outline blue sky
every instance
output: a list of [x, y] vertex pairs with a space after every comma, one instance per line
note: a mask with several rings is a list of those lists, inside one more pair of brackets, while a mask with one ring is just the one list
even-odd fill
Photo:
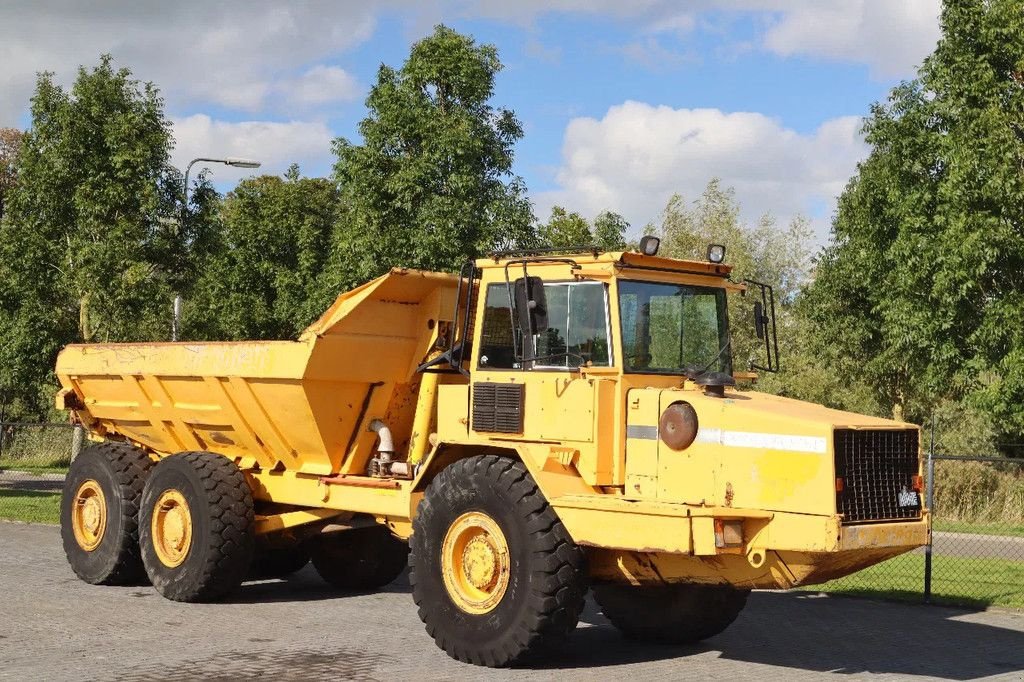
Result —
[[[176, 131], [176, 164], [197, 156], [240, 155], [261, 159], [267, 172], [280, 173], [294, 160], [311, 176], [330, 172], [332, 137], [356, 138], [365, 96], [380, 62], [400, 66], [412, 44], [440, 21], [497, 47], [505, 67], [497, 79], [494, 104], [515, 110], [527, 133], [517, 147], [516, 172], [524, 178], [540, 218], [557, 202], [590, 216], [606, 208], [624, 213], [638, 233], [676, 191], [691, 199], [715, 175], [734, 188], [748, 221], [768, 211], [782, 221], [804, 214], [823, 240], [836, 196], [866, 150], [858, 134], [859, 119], [900, 80], [911, 76], [938, 36], [938, 0], [696, 0], [692, 2], [583, 0], [499, 2], [310, 2], [286, 4], [267, 1], [207, 3], [190, 0], [166, 6], [115, 0], [95, 9], [82, 3], [16, 0], [0, 8], [0, 125], [24, 125], [35, 72], [47, 68], [67, 84], [79, 64], [93, 65], [103, 51], [162, 89]], [[214, 166], [213, 178], [226, 191], [243, 175], [238, 170]]]

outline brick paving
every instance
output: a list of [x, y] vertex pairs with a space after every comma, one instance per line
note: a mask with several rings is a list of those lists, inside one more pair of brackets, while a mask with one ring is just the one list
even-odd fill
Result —
[[674, 647], [636, 644], [623, 640], [591, 604], [565, 648], [529, 670], [490, 671], [457, 663], [435, 648], [418, 619], [404, 577], [379, 594], [345, 595], [329, 590], [309, 567], [290, 580], [247, 583], [229, 602], [204, 605], [177, 604], [163, 599], [149, 587], [91, 587], [77, 580], [66, 565], [55, 526], [0, 523], [0, 679], [95, 680], [159, 680], [267, 678], [281, 680], [327, 679], [364, 680], [591, 679], [599, 675], [612, 679], [653, 680], [714, 679], [771, 681], [875, 679], [1024, 680], [1024, 613], [997, 610], [975, 611], [826, 597], [808, 593], [755, 592], [738, 621], [724, 633], [698, 646]]

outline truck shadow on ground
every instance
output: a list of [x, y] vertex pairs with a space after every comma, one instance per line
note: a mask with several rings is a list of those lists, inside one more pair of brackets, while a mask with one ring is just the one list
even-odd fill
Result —
[[[752, 594], [747, 607], [734, 624], [723, 633], [695, 646], [652, 645], [624, 640], [590, 601], [581, 622], [593, 627], [580, 627], [558, 657], [541, 666], [550, 669], [589, 668], [676, 657], [683, 666], [689, 657], [709, 657], [817, 672], [848, 674], [866, 673], [928, 676], [952, 680], [966, 680], [1024, 671], [1024, 632], [960, 619], [972, 610], [835, 597], [799, 592], [783, 593], [759, 592]], [[1024, 620], [1024, 615], [1006, 613], [1007, 618]]]
[[[700, 644], [687, 646], [656, 645], [627, 640], [603, 617], [593, 600], [589, 598], [578, 628], [558, 650], [537, 658], [524, 668], [553, 671], [592, 669], [677, 658], [681, 667], [691, 658], [728, 660], [815, 672], [920, 675], [952, 680], [965, 680], [1024, 672], [1024, 632], [960, 619], [977, 611], [956, 608], [885, 602], [854, 598], [828, 597], [808, 592], [754, 592], [739, 619], [723, 633]], [[310, 566], [285, 581], [248, 582], [229, 601], [240, 603], [322, 600], [347, 596], [320, 581]], [[407, 573], [383, 590], [394, 593], [410, 593]], [[1002, 612], [999, 619], [1019, 620], [1024, 631], [1024, 613]]]
[[246, 582], [235, 592], [220, 601], [224, 603], [241, 604], [318, 601], [357, 596], [375, 592], [411, 593], [407, 571], [392, 583], [381, 589], [365, 592], [344, 591], [325, 583], [317, 574], [310, 564], [294, 575], [283, 579], [253, 580]]

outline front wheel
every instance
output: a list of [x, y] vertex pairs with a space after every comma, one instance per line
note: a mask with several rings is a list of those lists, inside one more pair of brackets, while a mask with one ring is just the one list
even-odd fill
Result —
[[419, 615], [436, 644], [456, 660], [490, 667], [507, 666], [517, 663], [574, 630], [583, 607], [586, 590], [583, 551], [575, 544], [521, 462], [489, 455], [464, 459], [444, 468], [428, 486], [413, 523], [410, 580]]
[[736, 619], [744, 607], [750, 591], [725, 585], [673, 584], [652, 586], [638, 586], [614, 584], [604, 584], [594, 586], [594, 595], [604, 614], [625, 636], [632, 639], [672, 644], [685, 644], [697, 642], [720, 633]]

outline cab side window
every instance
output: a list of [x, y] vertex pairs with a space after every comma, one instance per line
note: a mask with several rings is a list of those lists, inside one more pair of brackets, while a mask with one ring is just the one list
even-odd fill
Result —
[[487, 288], [483, 312], [482, 337], [479, 346], [479, 356], [478, 367], [485, 368], [512, 369], [520, 366], [515, 357], [515, 347], [521, 347], [518, 337], [513, 343], [514, 334], [518, 334], [518, 322], [514, 312], [510, 311], [508, 290], [505, 284], [490, 284]]
[[[566, 282], [562, 283], [545, 283], [544, 290], [547, 308], [547, 328], [537, 331], [526, 353], [536, 359], [526, 364], [533, 368], [574, 368], [587, 363], [597, 366], [610, 366], [611, 362], [607, 307], [607, 290], [603, 284], [596, 282]], [[485, 302], [479, 363], [480, 368], [518, 369], [522, 365], [515, 359], [515, 348], [523, 356], [524, 348], [515, 314], [510, 314], [508, 290], [505, 284], [492, 284], [488, 286]]]

